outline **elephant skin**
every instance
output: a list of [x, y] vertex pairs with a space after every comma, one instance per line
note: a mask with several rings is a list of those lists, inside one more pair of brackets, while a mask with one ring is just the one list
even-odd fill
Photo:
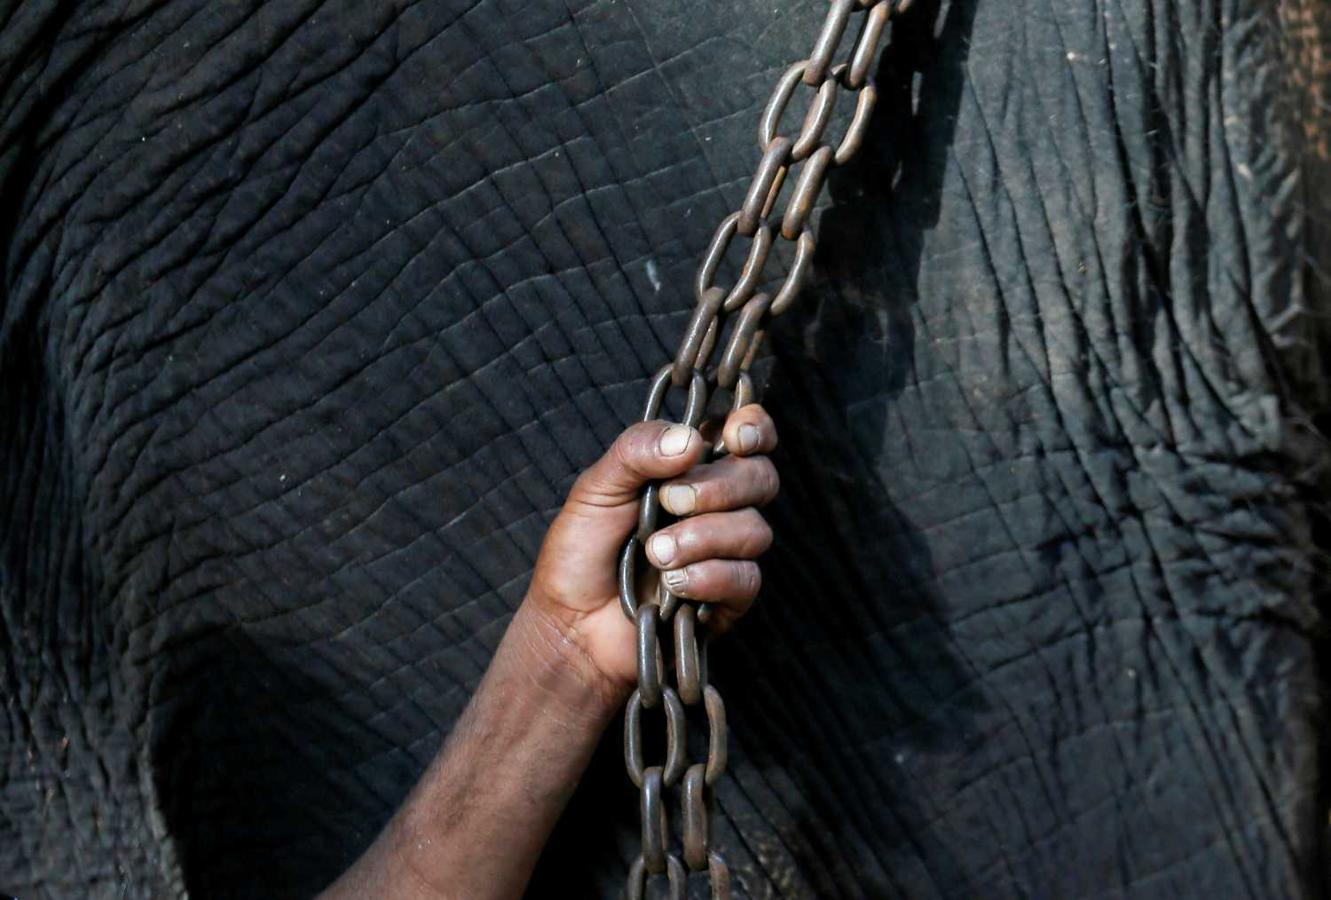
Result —
[[[740, 204], [755, 163], [757, 117], [778, 74], [810, 47], [822, 3], [595, 2], [8, 0], [0, 25], [0, 890], [26, 897], [308, 897], [345, 870], [385, 823], [459, 716], [523, 592], [543, 533], [575, 475], [638, 413], [647, 379], [672, 353], [692, 306], [692, 272], [718, 221]], [[718, 787], [715, 835], [733, 868], [738, 898], [1314, 897], [1324, 892], [1320, 858], [1327, 818], [1324, 632], [1328, 167], [1331, 16], [1317, 0], [920, 1], [892, 27], [877, 75], [881, 97], [861, 156], [830, 180], [813, 280], [799, 307], [773, 326], [765, 402], [781, 427], [783, 488], [759, 607], [711, 655], [732, 723], [730, 776]], [[540, 862], [530, 897], [616, 897], [638, 844], [637, 808], [612, 729]]]

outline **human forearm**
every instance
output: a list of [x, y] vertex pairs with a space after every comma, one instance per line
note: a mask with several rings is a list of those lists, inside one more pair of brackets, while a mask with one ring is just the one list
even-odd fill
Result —
[[624, 699], [622, 690], [600, 675], [560, 623], [553, 621], [528, 601], [515, 615], [480, 686], [441, 751], [372, 849], [326, 893], [324, 897], [467, 898], [512, 898], [520, 896], [544, 843], [577, 784], [604, 729]]
[[756, 557], [768, 547], [772, 533], [755, 508], [773, 498], [777, 488], [776, 470], [764, 456], [776, 443], [775, 428], [762, 408], [751, 404], [729, 415], [721, 436], [731, 453], [717, 462], [700, 464], [705, 450], [702, 433], [684, 426], [648, 421], [627, 428], [607, 453], [579, 477], [545, 538], [526, 600], [513, 619], [480, 686], [444, 746], [399, 812], [365, 855], [325, 893], [328, 898], [369, 898], [495, 900], [520, 897], [544, 844], [584, 770], [605, 727], [622, 706], [637, 678], [636, 627], [620, 608], [616, 571], [621, 548], [637, 524], [640, 491], [652, 480], [661, 484], [661, 507], [679, 519], [657, 531], [646, 544], [652, 571], [640, 572], [639, 595], [653, 597], [663, 581], [678, 596], [710, 605], [709, 632], [722, 634], [752, 603], [761, 581]]

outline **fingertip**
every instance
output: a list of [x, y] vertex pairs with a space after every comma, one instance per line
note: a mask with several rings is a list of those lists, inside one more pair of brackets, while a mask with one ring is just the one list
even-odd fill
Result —
[[672, 423], [661, 423], [662, 427], [653, 449], [652, 477], [659, 479], [666, 479], [681, 475], [690, 469], [701, 460], [707, 443], [700, 431], [687, 425]]
[[591, 499], [598, 505], [611, 505], [628, 501], [648, 482], [677, 476], [688, 470], [702, 456], [704, 442], [699, 432], [687, 426], [661, 421], [636, 422], [621, 433], [606, 454], [580, 476], [570, 497], [585, 500]]
[[676, 516], [685, 516], [693, 513], [697, 505], [697, 489], [691, 485], [685, 484], [668, 484], [663, 486], [660, 495], [660, 502], [667, 511]]
[[761, 568], [756, 561], [718, 558], [710, 558], [663, 570], [661, 577], [667, 588], [677, 596], [723, 607], [736, 616], [743, 615], [755, 600], [761, 588], [762, 580]]
[[657, 453], [665, 458], [678, 457], [686, 453], [696, 434], [695, 430], [685, 425], [676, 424], [665, 427], [660, 433], [657, 443]]
[[644, 480], [653, 480], [673, 478], [689, 470], [703, 456], [705, 441], [698, 430], [687, 425], [660, 420], [636, 424], [626, 434], [621, 458], [626, 466]]
[[673, 536], [664, 532], [655, 534], [648, 542], [647, 550], [650, 561], [657, 567], [663, 569], [670, 565], [676, 559], [678, 552], [678, 545]]
[[666, 477], [686, 470], [701, 453], [703, 442], [702, 436], [697, 430], [686, 425], [659, 420], [634, 424], [622, 434], [619, 448], [622, 461], [631, 468], [653, 478]]
[[662, 571], [662, 579], [671, 591], [681, 596], [688, 597], [689, 577], [689, 566]]
[[738, 425], [736, 447], [741, 454], [753, 452], [758, 446], [761, 440], [761, 432], [757, 425], [748, 423]]
[[731, 413], [726, 420], [723, 432], [724, 445], [735, 455], [743, 456], [768, 452], [776, 446], [778, 440], [774, 421], [761, 405], [755, 403], [747, 405]]

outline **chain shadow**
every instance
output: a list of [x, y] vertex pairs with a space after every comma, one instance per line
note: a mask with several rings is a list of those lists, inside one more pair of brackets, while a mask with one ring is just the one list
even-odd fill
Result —
[[[985, 705], [940, 611], [941, 600], [928, 539], [896, 508], [885, 487], [884, 427], [909, 379], [916, 336], [912, 316], [926, 233], [938, 221], [940, 193], [958, 109], [974, 3], [925, 1], [894, 23], [878, 72], [879, 102], [859, 158], [829, 180], [832, 202], [821, 218], [814, 278], [803, 301], [772, 333], [773, 375], [764, 400], [782, 426], [782, 496], [769, 513], [778, 540], [765, 565], [764, 601], [716, 657], [715, 674], [721, 685], [755, 685], [729, 693], [735, 780], [718, 795], [727, 818], [723, 841], [745, 836], [758, 868], [753, 880], [781, 881], [781, 859], [792, 860], [799, 876], [785, 877], [784, 893], [793, 896], [846, 896], [849, 869], [864, 896], [973, 893], [954, 846], [931, 825], [949, 797], [928, 795], [928, 787], [948, 784], [949, 761], [974, 751], [973, 721]], [[751, 836], [772, 833], [769, 847]]]

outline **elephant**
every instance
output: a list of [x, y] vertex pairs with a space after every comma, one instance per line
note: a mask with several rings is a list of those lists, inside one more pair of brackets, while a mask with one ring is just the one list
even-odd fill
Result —
[[[255, 0], [8, 0], [0, 17], [0, 678], [0, 891], [23, 897], [313, 896], [368, 847], [451, 729], [521, 597], [543, 534], [575, 476], [640, 412], [647, 381], [673, 354], [694, 302], [691, 279], [718, 221], [739, 206], [758, 158], [753, 132], [778, 74], [809, 53], [823, 3]], [[1331, 12], [1316, 0], [918, 0], [891, 23], [875, 73], [879, 99], [859, 156], [833, 173], [817, 214], [818, 249], [801, 303], [773, 324], [756, 372], [783, 437], [775, 457], [783, 479], [762, 600], [710, 656], [731, 724], [729, 775], [716, 786], [713, 840], [729, 861], [738, 898], [1320, 897], [1328, 813], [1325, 617], [1331, 125]], [[543, 854], [530, 897], [617, 897], [639, 845], [638, 806], [612, 726]]]

